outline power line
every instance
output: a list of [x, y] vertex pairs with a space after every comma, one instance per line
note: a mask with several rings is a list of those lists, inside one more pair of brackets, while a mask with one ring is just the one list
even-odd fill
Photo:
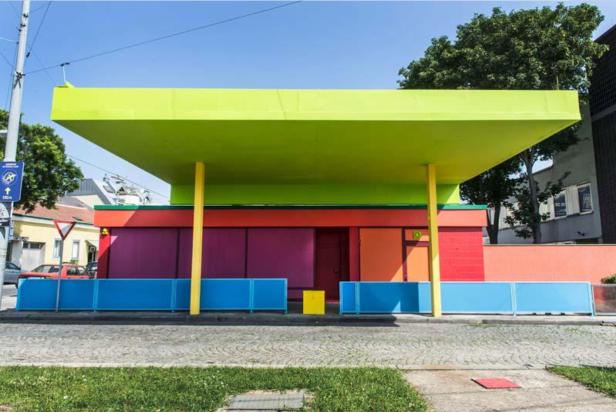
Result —
[[[40, 6], [35, 9], [30, 11], [30, 15], [31, 15], [46, 7], [46, 5], [42, 5]], [[50, 1], [51, 3], [51, 0]]]
[[30, 47], [26, 54], [27, 59], [30, 55], [36, 43], [38, 37], [40, 33], [42, 27], [44, 23], [52, 3], [51, 1], [48, 1], [46, 8], [34, 36], [30, 45]]
[[[26, 55], [26, 59], [31, 53], [41, 66], [46, 66], [43, 62], [39, 57], [37, 53], [32, 50], [33, 48], [44, 21], [51, 6], [51, 0], [46, 4], [48, 5], [43, 5], [34, 10], [29, 13], [32, 14], [36, 12], [45, 7], [45, 13], [41, 19], [41, 23], [39, 25], [31, 45], [30, 46], [30, 50]], [[43, 70], [53, 85], [57, 82], [53, 78], [47, 69]], [[18, 18], [21, 14], [10, 1], [6, 3], [8, 3], [11, 7], [17, 16]], [[12, 42], [17, 43], [16, 41], [0, 37], [0, 40], [4, 40]], [[13, 80], [11, 74], [11, 83]]]
[[194, 27], [180, 31], [142, 41], [129, 44], [115, 48], [85, 56], [34, 70], [26, 73], [26, 75], [36, 73], [53, 68], [60, 67], [96, 58], [132, 48], [141, 46], [155, 42], [198, 31], [207, 29], [224, 24], [261, 14], [293, 5], [302, 2], [302, 0], [297, 0], [267, 8], [262, 9], [240, 15], [217, 21], [207, 24]]
[[128, 182], [138, 186], [151, 192], [159, 195], [168, 200], [168, 196], [161, 193], [151, 189], [143, 185], [129, 179], [124, 176], [120, 175], [115, 172], [110, 171], [90, 162], [81, 159], [69, 154], [67, 154], [70, 158], [77, 161], [88, 165], [109, 174], [113, 176], [119, 177]]

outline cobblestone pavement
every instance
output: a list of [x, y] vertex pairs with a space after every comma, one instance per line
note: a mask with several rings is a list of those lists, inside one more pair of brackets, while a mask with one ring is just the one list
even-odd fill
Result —
[[488, 369], [501, 368], [540, 367], [547, 364], [577, 365], [582, 364], [616, 366], [616, 327], [600, 326], [518, 325], [410, 324], [387, 326], [215, 326], [194, 325], [14, 324], [0, 324], [0, 364], [76, 365], [151, 365], [174, 366], [242, 365], [247, 366], [357, 366], [366, 365], [389, 366], [403, 369], [456, 368], [479, 368]]

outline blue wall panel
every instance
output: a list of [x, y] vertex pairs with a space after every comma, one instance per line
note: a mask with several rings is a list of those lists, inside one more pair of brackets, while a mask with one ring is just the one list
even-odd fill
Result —
[[[72, 279], [61, 280], [60, 293], [60, 309], [65, 310], [92, 310], [95, 285], [92, 281]], [[55, 295], [54, 298], [54, 303], [52, 308], [55, 310]], [[51, 282], [55, 283], [57, 282], [52, 280]]]
[[202, 281], [201, 290], [201, 309], [212, 310], [250, 310], [250, 282], [245, 279], [208, 279]]
[[339, 282], [339, 297], [340, 295], [339, 309], [340, 313], [355, 313], [359, 311], [359, 309], [356, 305], [356, 286], [357, 282]]
[[97, 310], [116, 310], [121, 311], [125, 310], [142, 311], [156, 310], [160, 311], [171, 310], [172, 296], [172, 284], [175, 280], [169, 279], [100, 279], [98, 287], [98, 297]]
[[510, 282], [442, 282], [441, 286], [442, 298], [442, 312], [447, 313], [513, 313], [512, 291]]
[[176, 279], [175, 304], [175, 310], [181, 311], [185, 311], [189, 310], [190, 302], [190, 279]]
[[560, 282], [556, 283], [546, 282], [519, 282], [515, 284], [517, 313], [592, 313], [593, 309], [592, 304], [592, 295], [590, 283], [584, 282]]
[[[431, 307], [429, 287], [429, 283], [417, 282], [343, 282], [340, 309], [341, 313], [420, 313], [429, 312]], [[349, 297], [353, 301], [346, 301]]]
[[17, 293], [17, 301], [16, 310], [54, 310], [55, 308], [57, 282], [55, 280], [33, 279], [24, 279], [20, 281]]
[[[78, 310], [151, 311], [188, 310], [190, 297], [190, 279], [102, 279], [98, 280], [61, 280], [60, 310]], [[278, 310], [287, 312], [287, 279], [203, 279], [201, 286], [201, 307], [205, 310]], [[55, 310], [57, 280], [26, 279], [21, 281], [18, 291], [17, 310]]]
[[[592, 296], [589, 282], [523, 282], [519, 283], [507, 282], [442, 282], [442, 313], [502, 313], [506, 314], [525, 313], [592, 313]], [[340, 286], [340, 313], [427, 313], [431, 311], [430, 282], [342, 282]]]
[[287, 279], [254, 279], [253, 308], [255, 310], [282, 310], [286, 311], [287, 305]]

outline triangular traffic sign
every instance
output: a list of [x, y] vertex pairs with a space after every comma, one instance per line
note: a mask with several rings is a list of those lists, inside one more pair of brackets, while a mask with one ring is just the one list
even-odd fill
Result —
[[54, 224], [56, 227], [63, 241], [65, 239], [73, 228], [77, 222], [71, 221], [54, 220]]

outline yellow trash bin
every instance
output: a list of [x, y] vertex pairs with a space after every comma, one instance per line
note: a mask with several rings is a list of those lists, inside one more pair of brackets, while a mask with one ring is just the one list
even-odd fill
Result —
[[325, 291], [321, 290], [303, 290], [303, 314], [310, 315], [325, 315]]

